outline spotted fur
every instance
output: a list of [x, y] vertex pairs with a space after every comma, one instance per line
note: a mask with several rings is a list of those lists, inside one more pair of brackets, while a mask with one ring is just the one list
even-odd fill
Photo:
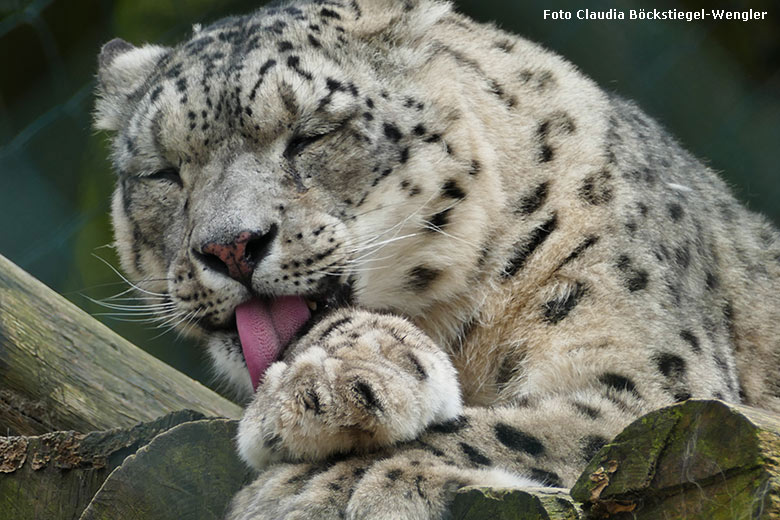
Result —
[[[117, 248], [125, 271], [165, 313], [160, 317], [204, 339], [219, 371], [250, 401], [237, 438], [241, 455], [264, 473], [235, 498], [230, 518], [439, 518], [456, 489], [467, 484], [569, 486], [599, 448], [641, 413], [688, 398], [718, 398], [780, 411], [780, 238], [770, 223], [740, 207], [720, 180], [632, 103], [599, 89], [568, 62], [534, 44], [455, 13], [449, 4], [433, 0], [327, 0], [284, 4], [194, 30], [192, 38], [173, 48], [109, 41], [100, 56], [96, 128], [113, 131], [112, 153], [119, 179], [112, 206]], [[253, 294], [269, 297], [293, 293], [318, 298], [325, 310], [269, 369], [254, 396], [233, 324], [234, 308]]]

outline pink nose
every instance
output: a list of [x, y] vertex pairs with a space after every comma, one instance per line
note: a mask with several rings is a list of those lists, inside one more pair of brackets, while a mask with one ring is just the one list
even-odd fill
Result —
[[205, 264], [213, 270], [224, 273], [236, 280], [246, 284], [250, 281], [255, 268], [269, 252], [277, 231], [276, 225], [272, 225], [268, 232], [244, 231], [237, 234], [231, 243], [209, 242], [202, 245], [199, 257], [203, 260]]

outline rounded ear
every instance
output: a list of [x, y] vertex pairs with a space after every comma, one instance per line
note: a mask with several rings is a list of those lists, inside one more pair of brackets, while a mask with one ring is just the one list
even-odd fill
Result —
[[132, 44], [120, 38], [114, 38], [102, 46], [100, 53], [98, 57], [99, 70], [108, 68], [116, 57], [135, 48]]
[[127, 102], [130, 96], [151, 74], [161, 58], [170, 52], [170, 48], [154, 45], [147, 45], [136, 47], [122, 39], [116, 38], [104, 44], [98, 57], [98, 78], [96, 111], [94, 125], [96, 129], [117, 130], [122, 123], [122, 115], [127, 106]]
[[436, 0], [354, 0], [352, 5], [356, 15], [352, 31], [369, 36], [379, 33], [386, 33], [415, 38], [421, 36], [442, 17], [451, 11], [452, 6], [449, 2]]

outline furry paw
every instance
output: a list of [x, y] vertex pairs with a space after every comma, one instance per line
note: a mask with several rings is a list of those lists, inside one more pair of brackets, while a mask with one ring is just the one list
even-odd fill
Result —
[[296, 346], [297, 355], [289, 362], [277, 362], [271, 366], [239, 426], [238, 445], [241, 456], [250, 464], [259, 469], [276, 460], [299, 460], [316, 461], [337, 453], [360, 453], [416, 438], [428, 425], [457, 417], [462, 407], [456, 372], [447, 355], [419, 330], [402, 318], [354, 310], [342, 310], [325, 320], [310, 331]]
[[361, 457], [351, 457], [338, 461], [322, 462], [315, 464], [277, 464], [264, 471], [256, 481], [245, 488], [234, 498], [228, 518], [232, 520], [370, 520], [436, 520], [444, 517], [457, 489], [466, 485], [486, 485], [498, 487], [510, 487], [534, 485], [538, 483], [496, 468], [473, 469], [452, 465], [426, 450], [407, 447], [396, 453], [388, 451]]

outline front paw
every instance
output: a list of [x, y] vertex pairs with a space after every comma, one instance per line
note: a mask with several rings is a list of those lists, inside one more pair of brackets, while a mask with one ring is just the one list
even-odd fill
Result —
[[364, 452], [415, 438], [430, 424], [457, 417], [462, 408], [456, 373], [448, 357], [428, 337], [402, 318], [346, 309], [317, 325], [299, 344], [301, 353], [288, 363], [278, 362], [271, 366], [239, 426], [238, 440], [239, 452], [246, 461], [257, 469], [277, 460], [320, 460], [335, 453]]

